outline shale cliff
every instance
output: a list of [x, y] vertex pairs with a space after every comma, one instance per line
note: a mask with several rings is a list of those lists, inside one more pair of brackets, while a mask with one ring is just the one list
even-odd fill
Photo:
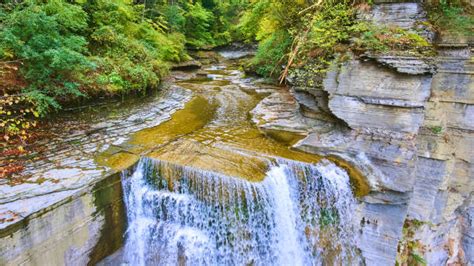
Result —
[[[323, 78], [301, 70], [296, 70], [288, 78], [292, 99], [285, 101], [286, 114], [290, 114], [287, 119], [272, 115], [275, 103], [271, 99], [283, 99], [273, 95], [262, 102], [254, 111], [254, 115], [267, 113], [267, 123], [259, 122], [262, 128], [283, 129], [307, 133], [306, 137], [294, 146], [299, 149], [313, 153], [337, 156], [349, 162], [365, 175], [370, 186], [370, 193], [360, 199], [356, 223], [359, 227], [358, 246], [368, 265], [392, 265], [396, 262], [406, 262], [408, 256], [421, 258], [429, 265], [461, 264], [474, 265], [474, 182], [473, 166], [474, 156], [474, 63], [472, 57], [472, 41], [454, 36], [437, 36], [427, 28], [424, 34], [436, 47], [437, 55], [432, 57], [416, 57], [407, 54], [361, 55], [349, 55], [349, 60], [335, 62]], [[415, 2], [394, 3], [378, 1], [367, 14], [362, 15], [360, 19], [369, 19], [376, 23], [410, 29], [427, 19], [422, 4]]]

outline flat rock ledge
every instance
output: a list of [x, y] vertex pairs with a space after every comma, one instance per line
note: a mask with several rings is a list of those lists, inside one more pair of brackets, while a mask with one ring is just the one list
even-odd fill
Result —
[[126, 108], [119, 105], [108, 115], [104, 114], [94, 118], [94, 122], [87, 121], [89, 128], [70, 132], [58, 132], [58, 135], [48, 142], [43, 144], [47, 148], [42, 159], [27, 162], [24, 170], [21, 174], [28, 177], [27, 182], [16, 185], [11, 185], [5, 182], [0, 184], [0, 230], [19, 222], [30, 215], [54, 205], [82, 194], [82, 192], [104, 178], [114, 173], [112, 169], [98, 164], [95, 159], [98, 154], [112, 147], [122, 144], [134, 133], [140, 130], [156, 126], [165, 121], [169, 120], [174, 112], [183, 108], [185, 103], [192, 98], [192, 91], [176, 86], [165, 87], [160, 94], [135, 105]]

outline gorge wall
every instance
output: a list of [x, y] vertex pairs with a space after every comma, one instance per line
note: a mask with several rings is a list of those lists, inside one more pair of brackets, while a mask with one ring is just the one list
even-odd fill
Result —
[[[276, 119], [261, 124], [261, 128], [275, 128], [307, 133], [307, 137], [296, 144], [296, 148], [313, 153], [338, 156], [354, 165], [368, 178], [371, 193], [360, 200], [357, 216], [361, 224], [358, 246], [369, 265], [393, 265], [396, 259], [403, 260], [403, 256], [421, 255], [429, 265], [444, 265], [452, 263], [474, 265], [474, 178], [473, 174], [474, 132], [474, 63], [472, 57], [472, 41], [452, 36], [437, 36], [427, 30], [424, 35], [434, 43], [439, 55], [429, 58], [423, 58], [398, 54], [354, 56], [342, 63], [334, 64], [323, 79], [306, 72], [297, 70], [288, 78], [295, 101], [286, 100], [286, 108], [296, 113], [285, 123]], [[415, 27], [418, 22], [426, 20], [426, 14], [421, 4], [416, 2], [395, 3], [378, 1], [364, 18], [386, 25], [392, 24], [406, 29]], [[254, 110], [254, 114], [272, 113], [273, 104], [264, 101]]]

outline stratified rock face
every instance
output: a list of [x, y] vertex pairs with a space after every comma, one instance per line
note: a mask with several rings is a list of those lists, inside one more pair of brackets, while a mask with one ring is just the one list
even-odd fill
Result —
[[[270, 129], [277, 130], [282, 129], [293, 132], [302, 133], [308, 132], [315, 127], [323, 127], [325, 123], [312, 119], [310, 119], [300, 112], [300, 106], [307, 106], [306, 108], [317, 108], [316, 104], [311, 102], [311, 98], [302, 98], [310, 96], [293, 93], [286, 88], [283, 88], [279, 90], [270, 90], [271, 94], [262, 100], [251, 112], [253, 118], [253, 122], [262, 129]], [[296, 94], [300, 97], [295, 97]]]
[[358, 241], [358, 245], [361, 249], [367, 265], [394, 265], [394, 246], [396, 254], [396, 247], [399, 241], [399, 237], [402, 233], [402, 229], [404, 220], [404, 216], [399, 214], [406, 213], [406, 205], [402, 204], [397, 205], [385, 204], [374, 204], [362, 203], [357, 213], [361, 225], [360, 229], [362, 233], [357, 237]]
[[425, 111], [425, 120], [417, 140], [417, 150], [418, 158], [416, 179], [412, 198], [409, 206], [407, 218], [428, 222], [417, 231], [416, 238], [428, 247], [425, 257], [428, 263], [435, 265], [450, 263], [460, 263], [473, 264], [474, 251], [472, 211], [473, 207], [474, 175], [473, 167], [474, 153], [474, 89], [473, 74], [474, 66], [471, 61], [470, 48], [466, 46], [458, 45], [454, 47], [442, 47], [439, 51], [440, 56], [436, 60], [438, 72], [434, 75], [431, 90], [431, 96], [428, 101]]
[[[317, 77], [311, 77], [310, 71], [298, 70], [289, 80], [302, 113], [306, 117], [333, 123], [329, 131], [313, 127], [307, 137], [294, 146], [299, 149], [314, 153], [338, 156], [351, 163], [364, 173], [371, 188], [371, 193], [361, 199], [358, 214], [360, 221], [359, 247], [368, 265], [393, 265], [396, 259], [399, 240], [407, 238], [402, 229], [407, 220], [417, 225], [410, 240], [419, 243], [422, 250], [416, 251], [426, 260], [428, 265], [443, 265], [453, 263], [474, 265], [474, 176], [473, 172], [474, 148], [474, 66], [469, 45], [458, 40], [451, 38], [439, 44], [439, 55], [434, 58], [419, 58], [410, 56], [370, 55], [333, 66], [322, 83]], [[394, 25], [407, 29], [419, 28], [418, 23], [425, 20], [425, 14], [420, 3], [393, 1], [377, 1], [370, 14], [362, 14], [361, 18], [371, 20], [384, 25]], [[433, 34], [424, 31], [425, 36], [432, 40]], [[323, 119], [331, 116], [336, 119]]]
[[125, 218], [120, 175], [112, 175], [95, 187], [66, 198], [57, 204], [24, 218], [24, 222], [2, 229], [0, 236], [0, 265], [93, 265], [120, 247], [123, 241], [123, 236], [125, 229]]
[[426, 16], [421, 4], [415, 2], [401, 3], [389, 3], [392, 2], [398, 2], [396, 1], [376, 1], [380, 3], [375, 5], [374, 6], [372, 12], [369, 13], [367, 18], [378, 23], [382, 25], [395, 25], [402, 28], [407, 29], [411, 29], [415, 27], [417, 22], [426, 19]]
[[401, 73], [382, 67], [378, 64], [371, 62], [362, 62], [358, 60], [350, 60], [338, 68], [334, 66], [333, 70], [329, 72], [324, 82], [324, 90], [330, 93], [329, 102], [329, 107], [333, 114], [345, 122], [353, 129], [376, 134], [383, 131], [388, 134], [393, 133], [397, 135], [404, 134], [416, 134], [424, 119], [423, 107], [430, 93], [431, 75], [412, 75]]
[[[414, 185], [416, 172], [416, 146], [415, 138], [424, 121], [425, 114], [424, 109], [430, 94], [432, 75], [430, 71], [421, 70], [408, 73], [396, 71], [398, 68], [372, 60], [367, 62], [353, 59], [333, 68], [326, 76], [323, 88], [328, 94], [328, 105], [330, 112], [350, 128], [325, 132], [313, 132], [295, 146], [306, 151], [338, 156], [352, 163], [365, 174], [371, 187], [372, 192], [362, 199], [358, 214], [361, 223], [359, 247], [368, 265], [387, 265], [394, 264], [398, 245]], [[397, 67], [402, 68], [402, 62], [399, 58]]]
[[430, 40], [434, 38], [434, 34], [425, 26], [421, 22], [426, 21], [426, 14], [420, 1], [402, 1], [380, 0], [375, 0], [376, 5], [373, 5], [371, 12], [364, 14], [359, 18], [369, 20], [381, 25], [393, 25], [405, 29], [416, 29], [421, 32], [424, 36]]

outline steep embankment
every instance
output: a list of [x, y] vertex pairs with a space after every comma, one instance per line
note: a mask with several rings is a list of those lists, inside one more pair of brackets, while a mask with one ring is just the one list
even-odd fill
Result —
[[[293, 130], [295, 116], [304, 125], [309, 125], [306, 120], [312, 121], [311, 126], [303, 129], [309, 134], [294, 147], [314, 153], [338, 156], [352, 163], [368, 178], [371, 193], [362, 198], [357, 213], [361, 227], [359, 232], [358, 245], [368, 264], [393, 265], [397, 257], [399, 263], [425, 260], [430, 265], [443, 265], [449, 263], [472, 264], [474, 256], [473, 190], [474, 112], [473, 84], [472, 41], [440, 35], [435, 42], [433, 32], [426, 31], [425, 36], [437, 45], [437, 56], [423, 57], [400, 53], [394, 54], [356, 56], [352, 55], [344, 61], [334, 63], [322, 81], [306, 69], [294, 71], [287, 80], [291, 83], [291, 92], [298, 103], [290, 108], [296, 115], [279, 122], [278, 127]], [[390, 26], [394, 25], [409, 30], [426, 20], [426, 13], [421, 4], [413, 2], [376, 4], [361, 18], [368, 19], [379, 25]], [[267, 112], [273, 104], [269, 103], [256, 109], [257, 114]]]

